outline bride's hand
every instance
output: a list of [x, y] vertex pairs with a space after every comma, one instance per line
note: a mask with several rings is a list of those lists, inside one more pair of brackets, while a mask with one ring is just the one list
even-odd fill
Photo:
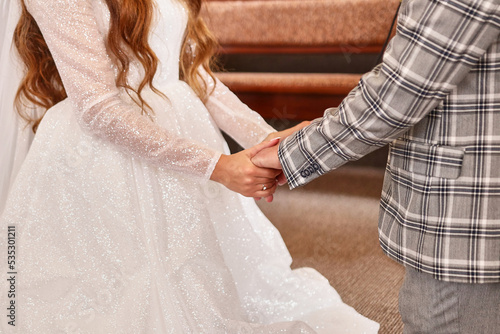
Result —
[[221, 183], [229, 189], [248, 197], [265, 197], [268, 201], [272, 201], [272, 194], [275, 192], [277, 185], [276, 177], [282, 172], [279, 170], [257, 167], [251, 162], [251, 158], [263, 149], [277, 144], [280, 139], [273, 140], [264, 142], [246, 150], [230, 155], [222, 155], [219, 160], [210, 178], [212, 180]]
[[312, 122], [309, 121], [304, 121], [292, 127], [278, 132], [274, 132], [269, 134], [264, 140], [264, 141], [268, 141], [275, 138], [279, 138], [283, 139], [287, 137], [297, 131], [307, 126]]

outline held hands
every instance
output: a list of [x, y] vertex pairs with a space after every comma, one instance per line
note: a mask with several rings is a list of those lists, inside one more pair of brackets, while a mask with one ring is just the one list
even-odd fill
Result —
[[[257, 166], [267, 168], [271, 168], [277, 170], [281, 170], [282, 168], [278, 158], [278, 145], [275, 145], [261, 150], [252, 158], [252, 162]], [[309, 121], [304, 121], [299, 124], [295, 126], [285, 130], [278, 132], [271, 133], [266, 139], [267, 140], [279, 137], [283, 139], [294, 133], [299, 130], [307, 126], [312, 122]], [[287, 183], [286, 178], [282, 172], [277, 176], [278, 185], [282, 185]]]
[[282, 131], [269, 134], [263, 142], [249, 149], [230, 155], [222, 155], [219, 160], [211, 176], [211, 180], [221, 183], [229, 189], [248, 197], [253, 197], [257, 199], [264, 197], [270, 203], [273, 199], [273, 195], [278, 184], [281, 185], [286, 183], [286, 179], [281, 170], [282, 168], [278, 158], [279, 140], [288, 136], [310, 124], [310, 121], [305, 121], [295, 126]]
[[274, 146], [279, 142], [279, 137], [270, 141], [265, 141], [249, 149], [230, 155], [222, 155], [217, 164], [211, 176], [211, 180], [221, 183], [229, 189], [248, 197], [257, 197], [255, 198], [265, 197], [270, 203], [277, 186], [276, 178], [281, 172], [280, 170], [258, 167], [253, 164], [251, 160], [258, 152], [269, 147]]
[[276, 178], [278, 185], [282, 185], [286, 183], [286, 179], [284, 175], [281, 170], [282, 168], [278, 158], [278, 153], [279, 145], [274, 145], [276, 146], [269, 147], [261, 150], [251, 159], [252, 163], [259, 167], [264, 168], [270, 168], [274, 170], [280, 170], [279, 174]]

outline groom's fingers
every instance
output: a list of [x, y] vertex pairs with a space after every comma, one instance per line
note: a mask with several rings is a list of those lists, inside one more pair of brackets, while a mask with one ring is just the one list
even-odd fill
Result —
[[254, 175], [255, 179], [261, 180], [258, 182], [266, 182], [271, 180], [275, 180], [279, 174], [281, 174], [282, 170], [271, 169], [267, 168], [257, 167], [258, 169], [256, 170]]
[[284, 173], [282, 173], [284, 172], [280, 173], [280, 175], [278, 175], [277, 179], [277, 183], [280, 187], [281, 186], [285, 184], [288, 183], [288, 182]]

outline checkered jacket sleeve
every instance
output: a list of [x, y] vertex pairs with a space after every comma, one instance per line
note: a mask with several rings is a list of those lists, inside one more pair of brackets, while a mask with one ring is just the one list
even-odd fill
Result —
[[318, 119], [295, 135], [285, 139], [280, 145], [279, 158], [291, 189], [303, 185], [317, 177], [340, 166], [348, 161], [355, 160], [396, 139], [426, 116], [446, 98], [478, 63], [489, 47], [497, 40], [500, 24], [498, 0], [409, 0], [403, 2], [398, 19], [397, 33], [390, 43], [381, 65], [362, 77], [358, 85], [344, 100], [338, 108], [327, 109], [323, 118]]
[[383, 251], [394, 260], [445, 281], [476, 283], [500, 283], [500, 0], [403, 0], [398, 20], [397, 32], [384, 56], [383, 63], [365, 76], [339, 107], [326, 110], [325, 115], [280, 144], [279, 157], [291, 188], [302, 185], [348, 161], [357, 159], [389, 142], [389, 155], [381, 198], [379, 225], [379, 238]]

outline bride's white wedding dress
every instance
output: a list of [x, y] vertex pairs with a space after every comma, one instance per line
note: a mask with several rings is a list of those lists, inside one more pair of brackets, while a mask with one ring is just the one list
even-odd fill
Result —
[[[29, 152], [11, 188], [1, 219], [2, 226], [0, 246], [6, 259], [7, 225], [16, 226], [15, 298], [9, 297], [6, 276], [0, 292], [3, 312], [14, 298], [16, 309], [16, 327], [10, 326], [4, 314], [0, 323], [1, 332], [39, 333], [377, 333], [378, 325], [344, 304], [325, 278], [312, 269], [290, 270], [291, 258], [278, 232], [259, 210], [252, 199], [245, 198], [208, 179], [221, 152], [228, 152], [219, 127], [247, 147], [256, 144], [273, 130], [259, 116], [244, 105], [219, 82], [205, 106], [186, 83], [179, 81], [178, 62], [187, 14], [182, 5], [172, 0], [157, 0], [150, 45], [161, 61], [153, 83], [167, 98], [146, 90], [143, 94], [154, 111], [153, 122], [114, 84], [116, 71], [105, 48], [104, 39], [108, 29], [109, 13], [103, 0], [26, 0], [27, 7], [36, 20], [55, 60], [69, 97], [49, 110], [39, 127]], [[137, 84], [143, 74], [135, 61], [132, 65], [130, 81]], [[4, 263], [3, 275], [11, 271]]]

